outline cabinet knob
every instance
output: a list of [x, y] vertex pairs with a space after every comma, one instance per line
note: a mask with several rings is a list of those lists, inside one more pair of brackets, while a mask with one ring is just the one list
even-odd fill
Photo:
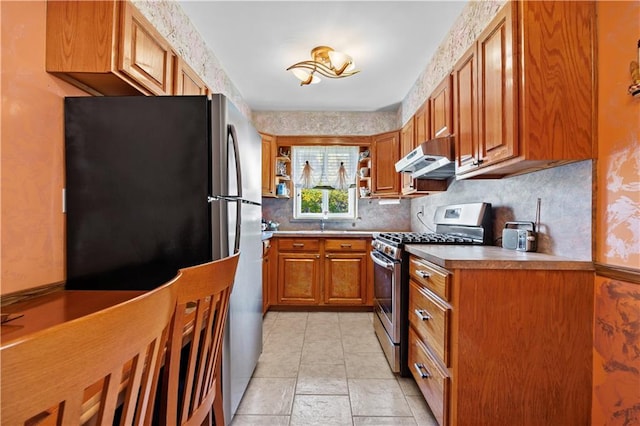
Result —
[[472, 165], [477, 166], [483, 163], [483, 160], [481, 159], [475, 159], [472, 163]]
[[422, 379], [431, 377], [431, 374], [424, 364], [420, 363], [414, 363], [414, 368], [416, 371], [419, 377], [424, 378]]
[[318, 255], [314, 256], [318, 259], [320, 258], [320, 255]]

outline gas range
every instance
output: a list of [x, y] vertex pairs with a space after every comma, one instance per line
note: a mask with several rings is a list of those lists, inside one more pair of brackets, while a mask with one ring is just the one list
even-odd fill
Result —
[[392, 259], [401, 259], [404, 244], [439, 244], [462, 245], [490, 245], [492, 241], [491, 207], [490, 203], [469, 203], [443, 206], [438, 207], [434, 214], [435, 232], [385, 232], [374, 234], [372, 245], [375, 250]]
[[404, 249], [405, 244], [457, 244], [461, 245], [488, 244], [492, 243], [491, 205], [487, 203], [471, 203], [442, 206], [437, 208], [434, 215], [435, 233], [403, 232], [385, 232], [374, 234], [370, 256], [374, 265], [373, 281], [374, 293], [374, 329], [392, 370], [409, 377], [408, 356], [409, 281], [408, 254]]

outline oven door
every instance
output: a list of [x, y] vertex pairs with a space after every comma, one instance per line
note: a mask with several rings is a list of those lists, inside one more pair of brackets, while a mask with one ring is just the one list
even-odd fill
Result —
[[400, 311], [401, 295], [400, 291], [401, 269], [401, 262], [388, 257], [378, 251], [374, 250], [369, 253], [374, 265], [373, 283], [374, 285], [374, 309], [388, 336], [389, 340], [395, 345], [400, 344]]

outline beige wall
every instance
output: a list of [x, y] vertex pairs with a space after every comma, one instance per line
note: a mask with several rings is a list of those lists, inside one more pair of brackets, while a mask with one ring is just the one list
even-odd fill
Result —
[[64, 185], [63, 156], [63, 96], [83, 96], [85, 93], [50, 75], [45, 72], [45, 2], [0, 1], [1, 25], [1, 90], [2, 94], [1, 129], [1, 250], [0, 295], [64, 280], [64, 220], [61, 191]]

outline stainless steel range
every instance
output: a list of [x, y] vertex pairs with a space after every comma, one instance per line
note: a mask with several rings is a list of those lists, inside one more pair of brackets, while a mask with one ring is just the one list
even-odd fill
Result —
[[374, 265], [374, 328], [392, 370], [404, 376], [410, 376], [407, 363], [408, 349], [408, 295], [409, 291], [408, 254], [403, 247], [408, 244], [492, 245], [492, 223], [491, 205], [487, 203], [470, 203], [442, 206], [437, 208], [434, 215], [435, 232], [429, 233], [403, 232], [376, 233], [372, 242], [373, 249], [370, 254]]

